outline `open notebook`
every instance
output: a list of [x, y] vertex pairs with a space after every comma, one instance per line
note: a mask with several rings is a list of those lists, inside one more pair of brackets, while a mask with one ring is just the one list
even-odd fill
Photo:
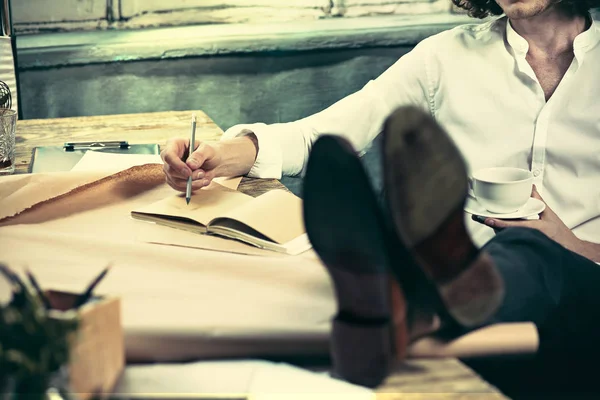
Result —
[[304, 226], [302, 211], [302, 200], [286, 190], [272, 190], [256, 198], [220, 186], [213, 189], [203, 189], [195, 191], [188, 206], [186, 202], [185, 195], [181, 193], [132, 211], [131, 216], [136, 219], [148, 221], [197, 233], [212, 234], [238, 240], [265, 249], [292, 255], [297, 255], [311, 248]]

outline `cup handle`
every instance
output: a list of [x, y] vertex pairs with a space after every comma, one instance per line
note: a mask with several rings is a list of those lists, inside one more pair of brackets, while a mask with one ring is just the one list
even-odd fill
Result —
[[474, 199], [476, 198], [474, 194], [473, 188], [474, 184], [473, 179], [472, 177], [468, 177], [468, 195]]

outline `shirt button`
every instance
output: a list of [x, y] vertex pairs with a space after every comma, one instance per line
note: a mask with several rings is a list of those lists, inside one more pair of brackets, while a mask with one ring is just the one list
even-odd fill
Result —
[[538, 171], [537, 169], [533, 171], [533, 173], [534, 177], [538, 177], [540, 174], [541, 173], [539, 169]]

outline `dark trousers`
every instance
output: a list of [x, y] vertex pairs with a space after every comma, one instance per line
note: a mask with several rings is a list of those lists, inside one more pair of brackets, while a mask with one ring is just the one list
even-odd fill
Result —
[[536, 355], [528, 357], [515, 357], [469, 360], [463, 360], [488, 380], [513, 398], [600, 398], [600, 343], [596, 343], [600, 336], [600, 266], [591, 261], [568, 250], [537, 231], [524, 228], [510, 228], [498, 234], [483, 247], [492, 257], [504, 280], [506, 294], [503, 304], [489, 323], [532, 321], [537, 327], [541, 344]]

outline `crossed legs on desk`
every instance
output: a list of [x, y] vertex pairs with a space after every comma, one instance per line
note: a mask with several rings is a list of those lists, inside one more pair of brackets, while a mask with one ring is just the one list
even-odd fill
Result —
[[[507, 230], [481, 250], [476, 249], [468, 236], [463, 220], [463, 207], [467, 192], [466, 168], [460, 154], [446, 134], [430, 116], [411, 106], [396, 111], [387, 121], [384, 132], [384, 166], [386, 193], [383, 203], [375, 196], [359, 160], [348, 142], [338, 137], [324, 136], [315, 143], [307, 167], [304, 188], [305, 219], [308, 236], [331, 276], [338, 304], [338, 311], [332, 326], [332, 345], [333, 373], [346, 380], [368, 386], [376, 386], [384, 379], [393, 363], [410, 355], [420, 355], [414, 340], [438, 332], [454, 338], [487, 325], [509, 322], [531, 321], [535, 323], [515, 326], [528, 334], [525, 345], [503, 348], [508, 351], [538, 353], [537, 333], [540, 332], [539, 352], [555, 354], [561, 346], [552, 338], [558, 335], [560, 325], [551, 321], [563, 313], [570, 296], [563, 300], [565, 284], [591, 294], [591, 286], [582, 281], [560, 275], [556, 285], [539, 285], [544, 279], [573, 264], [581, 265], [580, 272], [595, 267], [596, 282], [600, 283], [600, 272], [595, 264], [566, 250], [539, 233], [528, 230]], [[515, 265], [523, 265], [523, 272], [531, 269], [530, 265], [543, 266], [541, 274], [528, 276], [532, 284], [540, 286], [530, 299], [540, 307], [520, 308], [515, 305], [517, 282]], [[490, 335], [490, 354], [498, 351], [498, 336]], [[572, 326], [586, 330], [589, 326], [573, 320]], [[551, 297], [554, 301], [542, 306]]]

